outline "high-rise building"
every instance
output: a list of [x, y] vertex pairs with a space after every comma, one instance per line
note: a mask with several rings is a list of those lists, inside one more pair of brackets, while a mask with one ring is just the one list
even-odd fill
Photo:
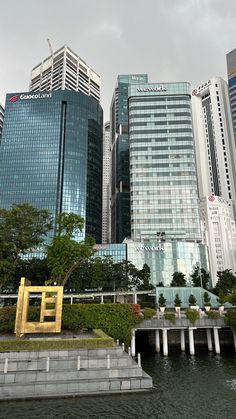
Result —
[[100, 95], [101, 79], [99, 75], [92, 69], [79, 56], [66, 46], [64, 46], [45, 59], [32, 70], [31, 74], [30, 91], [71, 90], [76, 91], [80, 91], [100, 101]]
[[133, 84], [137, 85], [141, 83], [147, 83], [148, 79], [147, 74], [135, 74], [131, 75], [119, 75], [117, 81], [111, 104], [111, 113], [110, 117], [111, 131], [111, 151], [112, 155], [111, 168], [111, 241], [114, 243], [121, 243], [126, 237], [130, 237], [130, 182], [129, 149], [128, 126], [128, 87]]
[[209, 260], [211, 268], [212, 285], [215, 286], [217, 281], [217, 272], [227, 269], [231, 269], [234, 273], [236, 270], [236, 229], [233, 211], [231, 203], [223, 198], [214, 195], [210, 195], [200, 200], [200, 209], [203, 228], [203, 235], [204, 239], [203, 242], [208, 246], [209, 256]]
[[194, 123], [196, 150], [196, 159], [198, 176], [199, 194], [200, 198], [212, 195], [220, 196], [227, 200], [231, 200], [235, 201], [236, 195], [236, 150], [231, 115], [227, 83], [220, 77], [214, 77], [193, 91]]
[[4, 109], [2, 105], [1, 104], [0, 102], [0, 138], [1, 140], [3, 125], [4, 113]]
[[229, 95], [231, 108], [233, 124], [235, 137], [236, 137], [236, 49], [235, 49], [228, 53], [226, 57], [227, 61], [228, 82]]
[[85, 220], [85, 233], [78, 233], [77, 238], [83, 240], [84, 234], [93, 236], [97, 242], [101, 242], [102, 236], [102, 140], [103, 130], [102, 109], [97, 100], [80, 92], [66, 91], [56, 91], [54, 92], [30, 92], [7, 94], [4, 122], [0, 152], [0, 183], [1, 187], [0, 200], [0, 207], [8, 208], [14, 203], [28, 202], [40, 208], [46, 208], [50, 210], [54, 218], [61, 212], [71, 212], [81, 215]]
[[110, 215], [110, 163], [111, 159], [110, 146], [111, 142], [110, 141], [110, 122], [106, 122], [104, 126], [103, 139], [103, 196], [102, 219], [102, 243], [109, 243], [109, 237]]
[[162, 83], [133, 85], [129, 85], [129, 134], [130, 168], [131, 218], [131, 237], [135, 242], [142, 241], [156, 242], [160, 240], [183, 240], [201, 242], [200, 222], [198, 206], [198, 196], [192, 124], [190, 83], [182, 83]]

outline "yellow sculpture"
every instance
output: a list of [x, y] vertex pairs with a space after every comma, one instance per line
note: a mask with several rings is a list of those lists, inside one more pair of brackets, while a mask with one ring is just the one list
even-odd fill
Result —
[[[31, 286], [31, 282], [22, 277], [18, 293], [18, 297], [16, 314], [15, 329], [16, 339], [27, 333], [60, 333], [61, 331], [62, 310], [63, 296], [63, 286]], [[42, 293], [40, 316], [40, 322], [28, 322], [28, 314], [30, 293]], [[55, 317], [55, 321], [44, 321], [48, 317]], [[50, 304], [50, 308], [48, 308], [48, 304]], [[52, 304], [54, 308], [51, 308]]]

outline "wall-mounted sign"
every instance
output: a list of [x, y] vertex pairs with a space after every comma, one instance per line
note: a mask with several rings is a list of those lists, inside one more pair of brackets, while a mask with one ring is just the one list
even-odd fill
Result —
[[14, 103], [19, 100], [30, 100], [41, 99], [50, 98], [52, 97], [52, 93], [51, 92], [49, 93], [43, 93], [27, 94], [15, 95], [10, 97], [9, 100], [12, 103]]
[[228, 201], [227, 200], [223, 198], [218, 196], [211, 195], [209, 196], [208, 197], [208, 201], [212, 202], [216, 201], [217, 202], [228, 204]]
[[215, 196], [214, 195], [210, 195], [209, 197], [208, 195], [208, 200], [211, 202], [215, 201]]
[[164, 251], [163, 244], [156, 246], [145, 246], [135, 247], [134, 250], [137, 251], [142, 251], [153, 252], [153, 251], [155, 252]]
[[142, 87], [137, 88], [137, 91], [142, 92], [154, 92], [165, 91], [167, 90], [162, 84], [161, 86], [155, 87], [148, 87], [140, 88]]
[[198, 89], [194, 89], [192, 92], [192, 96], [198, 96], [199, 94]]

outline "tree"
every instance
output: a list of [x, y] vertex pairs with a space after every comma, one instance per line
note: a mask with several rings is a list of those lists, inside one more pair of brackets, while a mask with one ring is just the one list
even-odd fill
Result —
[[200, 269], [200, 267], [195, 265], [193, 273], [190, 275], [194, 287], [203, 287], [204, 289], [208, 289], [210, 280], [210, 273], [208, 272], [203, 268]]
[[44, 242], [44, 239], [46, 235], [52, 227], [52, 219], [48, 210], [46, 209], [39, 209], [27, 203], [13, 205], [11, 209], [0, 209], [0, 288], [6, 285], [15, 271], [17, 263], [23, 255], [30, 251], [31, 248], [35, 248]]
[[190, 294], [189, 298], [188, 302], [189, 300], [189, 305], [191, 306], [195, 306], [197, 302], [197, 301], [196, 297], [192, 294]]
[[231, 271], [231, 269], [227, 269], [223, 271], [218, 271], [217, 274], [218, 280], [214, 289], [215, 294], [219, 296], [220, 292], [226, 295], [230, 294], [236, 291], [236, 277]]
[[172, 275], [173, 278], [170, 285], [172, 287], [185, 287], [186, 285], [185, 275], [181, 272], [174, 272]]
[[31, 281], [31, 285], [43, 285], [49, 280], [50, 276], [50, 271], [47, 265], [47, 259], [31, 258], [33, 259], [20, 259], [17, 261], [16, 268], [14, 273], [11, 277], [11, 287], [16, 290], [18, 289], [21, 277], [25, 277]]
[[178, 292], [175, 296], [174, 303], [175, 307], [181, 307], [182, 301], [180, 298]]
[[138, 271], [138, 277], [140, 281], [140, 283], [137, 287], [138, 290], [149, 290], [153, 288], [153, 285], [150, 283], [151, 273], [149, 266], [146, 264], [144, 264], [142, 269]]
[[158, 300], [158, 303], [160, 307], [165, 307], [166, 305], [166, 299], [163, 294], [164, 293], [161, 293]]
[[59, 285], [65, 285], [71, 275], [75, 270], [79, 266], [83, 263], [83, 261], [91, 257], [94, 253], [93, 249], [95, 242], [94, 238], [86, 237], [84, 241], [78, 242], [72, 238], [77, 230], [82, 231], [85, 222], [81, 216], [71, 213], [69, 214], [63, 213], [58, 216], [56, 221], [57, 225], [57, 234], [53, 239], [51, 244], [47, 248], [47, 254], [48, 266], [51, 271], [51, 275], [50, 282], [55, 282]]

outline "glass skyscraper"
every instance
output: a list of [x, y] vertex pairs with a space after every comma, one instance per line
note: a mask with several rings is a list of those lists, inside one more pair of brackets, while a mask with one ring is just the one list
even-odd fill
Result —
[[117, 84], [113, 96], [111, 104], [111, 114], [110, 118], [111, 130], [111, 200], [111, 243], [121, 243], [126, 237], [130, 237], [130, 186], [129, 151], [128, 122], [128, 87], [133, 84], [137, 85], [141, 83], [147, 83], [148, 79], [147, 74], [135, 74], [131, 75], [118, 75]]
[[189, 83], [160, 83], [156, 84], [129, 85], [129, 133], [130, 167], [131, 219], [131, 238], [135, 241], [155, 240], [162, 235], [168, 240], [184, 240], [201, 242], [201, 237], [198, 204], [198, 196], [194, 145], [193, 141], [190, 88]]
[[49, 208], [55, 220], [56, 215], [62, 212], [72, 212], [81, 215], [85, 220], [85, 231], [78, 234], [77, 239], [84, 239], [84, 234], [93, 236], [97, 242], [101, 242], [102, 234], [102, 151], [103, 117], [102, 109], [97, 100], [80, 92], [66, 91], [51, 91], [49, 92], [31, 92], [8, 94], [6, 98], [5, 116], [0, 151], [0, 207], [8, 208], [14, 203], [28, 202], [39, 208]]

